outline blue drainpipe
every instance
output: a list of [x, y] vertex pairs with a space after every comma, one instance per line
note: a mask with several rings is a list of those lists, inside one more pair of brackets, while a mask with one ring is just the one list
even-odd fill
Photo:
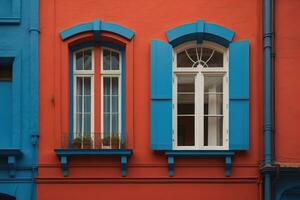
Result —
[[[271, 0], [264, 0], [263, 3], [263, 46], [263, 50], [264, 80], [264, 122], [263, 126], [264, 130], [264, 168], [272, 168], [272, 73], [271, 68], [272, 63], [271, 59], [272, 45], [272, 33], [271, 28], [272, 20], [272, 5]], [[271, 174], [268, 170], [264, 175], [264, 200], [271, 200], [272, 196], [271, 185]]]
[[38, 169], [38, 146], [39, 126], [38, 122], [39, 122], [39, 83], [39, 56], [38, 58], [39, 52], [39, 0], [30, 0], [30, 25], [29, 29], [30, 39], [30, 73], [31, 103], [32, 101], [31, 109], [32, 107], [31, 113], [32, 119], [30, 123], [30, 129], [32, 136], [33, 157], [32, 166], [32, 181], [31, 200], [36, 200], [36, 181], [35, 179], [37, 175]]

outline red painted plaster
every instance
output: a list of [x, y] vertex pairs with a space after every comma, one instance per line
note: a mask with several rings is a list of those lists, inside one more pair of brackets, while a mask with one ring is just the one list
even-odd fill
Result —
[[[166, 199], [177, 199], [197, 197], [205, 199], [235, 199], [252, 200], [259, 199], [259, 174], [258, 167], [261, 159], [262, 111], [262, 99], [261, 18], [261, 1], [257, 0], [250, 1], [232, 0], [221, 1], [217, 0], [159, 0], [147, 1], [131, 0], [125, 1], [83, 0], [40, 0], [40, 131], [38, 193], [38, 199], [95, 199], [99, 197], [114, 199], [125, 197], [143, 198], [150, 199], [162, 197]], [[229, 179], [224, 177], [224, 161], [220, 158], [214, 158], [176, 159], [175, 178], [182, 179], [188, 179], [187, 183], [170, 184], [158, 184], [162, 180], [173, 180], [168, 177], [166, 157], [150, 150], [149, 120], [150, 86], [150, 40], [157, 39], [166, 41], [165, 32], [170, 29], [182, 24], [194, 22], [198, 19], [202, 19], [209, 23], [215, 23], [235, 31], [234, 40], [250, 40], [250, 142], [250, 150], [246, 152], [238, 152], [233, 160], [232, 175]], [[53, 150], [60, 146], [61, 134], [68, 131], [68, 103], [69, 91], [68, 72], [69, 68], [68, 53], [68, 44], [92, 36], [88, 33], [63, 41], [59, 37], [60, 32], [79, 23], [89, 22], [96, 18], [121, 25], [133, 30], [135, 34], [133, 41], [126, 41], [126, 75], [129, 82], [126, 86], [127, 94], [126, 117], [128, 146], [133, 148], [134, 153], [129, 161], [127, 178], [120, 179], [120, 165], [119, 160], [111, 158], [94, 158], [72, 159], [70, 163], [69, 178], [63, 178], [58, 160]], [[89, 179], [101, 181], [109, 179], [118, 179], [118, 184], [99, 184], [91, 183]], [[66, 181], [83, 180], [86, 184], [62, 184]], [[145, 180], [146, 184], [132, 184], [127, 181], [136, 179]], [[194, 179], [198, 183], [190, 184]], [[216, 184], [213, 180], [222, 180]], [[108, 34], [107, 37], [115, 37]]]
[[300, 30], [299, 21], [300, 13], [297, 11], [300, 6], [300, 2], [296, 0], [289, 1], [288, 3], [283, 0], [278, 0], [276, 2], [275, 13], [276, 15], [275, 34], [275, 87], [276, 91], [275, 96], [275, 144], [276, 160], [280, 162], [293, 163], [300, 163], [300, 152], [299, 143], [300, 139], [299, 128], [298, 126], [300, 121], [300, 107], [298, 104], [300, 97], [299, 89], [300, 87], [299, 75], [300, 71], [299, 65], [300, 45]]

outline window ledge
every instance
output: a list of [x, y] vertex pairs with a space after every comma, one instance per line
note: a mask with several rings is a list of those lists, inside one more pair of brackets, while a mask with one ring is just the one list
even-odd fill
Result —
[[22, 156], [22, 153], [20, 149], [16, 148], [0, 148], [0, 158], [7, 158], [7, 162], [9, 171], [9, 175], [12, 177], [14, 177], [16, 173], [16, 160], [17, 158]]
[[227, 177], [231, 176], [231, 158], [234, 154], [234, 152], [233, 151], [229, 151], [209, 150], [205, 151], [201, 150], [167, 150], [169, 151], [165, 151], [165, 155], [167, 156], [169, 172], [169, 176], [171, 177], [174, 176], [174, 157], [224, 157], [225, 165], [225, 176]]
[[113, 156], [120, 157], [121, 165], [121, 174], [123, 177], [127, 176], [127, 168], [126, 170], [128, 157], [132, 156], [132, 150], [130, 149], [55, 149], [54, 151], [60, 160], [63, 176], [68, 176], [68, 158], [72, 157], [87, 156]]
[[0, 17], [0, 24], [19, 24], [21, 21], [20, 17]]

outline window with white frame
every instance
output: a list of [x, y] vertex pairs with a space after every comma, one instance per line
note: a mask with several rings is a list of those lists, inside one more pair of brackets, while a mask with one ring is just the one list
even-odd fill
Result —
[[94, 115], [93, 111], [94, 105], [94, 65], [93, 50], [89, 48], [87, 49], [83, 49], [74, 53], [74, 81], [74, 128], [75, 132], [74, 137], [77, 138], [91, 137], [94, 129]]
[[199, 45], [195, 42], [189, 42], [179, 46], [174, 49], [173, 78], [173, 145], [174, 149], [186, 149], [221, 150], [228, 149], [228, 64], [227, 49], [214, 43], [205, 41]]
[[[96, 59], [94, 52], [99, 50], [99, 47], [94, 47], [92, 48], [87, 48], [74, 52], [73, 80], [74, 86], [73, 94], [74, 98], [73, 119], [74, 139], [79, 138], [83, 144], [85, 139], [92, 140], [92, 147], [89, 148], [95, 147], [95, 139], [102, 140], [102, 148], [112, 148], [112, 145], [117, 142], [117, 147], [113, 148], [120, 148], [121, 140], [121, 71], [121, 53], [113, 49], [100, 47], [100, 59]], [[95, 85], [100, 88], [100, 99], [95, 98]], [[100, 115], [95, 115], [95, 112], [100, 112]], [[100, 127], [100, 130], [95, 130], [95, 127]], [[99, 111], [93, 108], [100, 108]], [[94, 63], [100, 61], [100, 63]], [[81, 148], [85, 148], [82, 145]]]
[[121, 138], [121, 116], [120, 112], [121, 108], [121, 59], [120, 52], [110, 49], [106, 48], [102, 50], [101, 86], [102, 84], [101, 106], [101, 110], [102, 110], [101, 114], [102, 124], [101, 129], [102, 134], [101, 136], [103, 141], [107, 142], [103, 143], [104, 147], [111, 147], [115, 142], [113, 141], [117, 138]]

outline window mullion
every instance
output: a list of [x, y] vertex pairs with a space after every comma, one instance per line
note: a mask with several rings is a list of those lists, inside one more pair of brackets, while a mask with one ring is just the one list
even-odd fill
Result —
[[82, 125], [81, 126], [81, 137], [83, 140], [84, 125], [84, 113], [85, 115], [84, 104], [85, 103], [84, 98], [85, 90], [84, 77], [82, 77], [82, 98], [81, 96], [82, 100], [82, 106], [81, 104], [82, 109], [81, 122]]
[[199, 143], [198, 144], [197, 148], [198, 148], [202, 149], [204, 145], [204, 94], [204, 77], [202, 72], [199, 72], [197, 75], [198, 82], [196, 85], [196, 92], [198, 96], [197, 100], [198, 99], [199, 100], [197, 103], [198, 108], [197, 113], [197, 124], [199, 124], [197, 132], [198, 140]]

